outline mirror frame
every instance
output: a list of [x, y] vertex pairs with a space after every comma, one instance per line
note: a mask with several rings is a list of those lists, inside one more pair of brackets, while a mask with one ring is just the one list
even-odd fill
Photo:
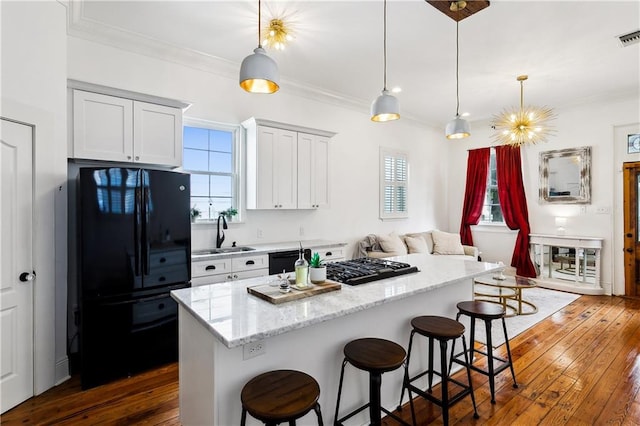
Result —
[[[539, 174], [540, 178], [539, 191], [539, 202], [544, 203], [569, 204], [589, 204], [591, 196], [590, 179], [591, 157], [591, 146], [559, 150], [545, 151], [540, 153], [539, 162]], [[549, 160], [553, 158], [566, 157], [572, 157], [577, 155], [580, 160], [580, 173], [579, 182], [580, 188], [578, 196], [569, 195], [551, 196], [549, 192]]]

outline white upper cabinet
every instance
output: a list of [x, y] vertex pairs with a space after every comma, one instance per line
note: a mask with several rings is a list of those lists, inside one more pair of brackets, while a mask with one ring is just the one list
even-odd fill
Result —
[[133, 145], [134, 161], [151, 164], [161, 164], [178, 167], [182, 165], [182, 154], [183, 150], [182, 135], [182, 111], [176, 108], [135, 101], [133, 105]]
[[247, 209], [312, 209], [327, 206], [329, 202], [329, 139], [336, 133], [252, 118], [242, 123], [246, 130], [247, 151]]
[[[71, 158], [149, 164], [173, 167], [182, 166], [182, 105], [188, 106], [177, 101], [165, 100], [170, 104], [174, 104], [179, 106], [166, 105], [125, 97], [129, 92], [107, 89], [124, 96], [116, 96], [84, 90], [73, 89], [73, 133], [70, 152]], [[139, 95], [140, 98], [154, 100], [153, 96]], [[157, 98], [161, 103], [164, 98]]]
[[298, 133], [298, 140], [298, 208], [303, 209], [314, 209], [328, 206], [329, 202], [329, 172], [328, 167], [329, 141], [328, 137], [302, 133]]

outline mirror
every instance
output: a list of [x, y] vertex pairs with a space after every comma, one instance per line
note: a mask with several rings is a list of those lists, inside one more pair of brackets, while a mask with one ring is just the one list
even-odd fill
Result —
[[591, 147], [581, 147], [568, 149], [540, 152], [540, 179], [539, 198], [541, 203], [585, 204], [590, 203], [590, 181]]

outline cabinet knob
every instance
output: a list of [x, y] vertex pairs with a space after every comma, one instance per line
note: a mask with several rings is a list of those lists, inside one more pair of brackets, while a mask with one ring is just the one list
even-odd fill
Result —
[[631, 253], [633, 253], [633, 249], [632, 248], [628, 248], [627, 247], [626, 252]]
[[127, 159], [130, 160], [133, 158], [131, 156], [127, 156]]
[[245, 265], [253, 265], [255, 264], [254, 260], [249, 260], [245, 262]]
[[238, 275], [236, 274], [234, 274], [233, 277], [233, 279], [238, 279]]
[[326, 256], [331, 256], [332, 254], [332, 252], [328, 251], [330, 252], [326, 252], [325, 255]]
[[228, 275], [227, 278], [228, 280], [232, 280], [233, 279], [232, 275]]
[[136, 156], [135, 159], [137, 161], [141, 158], [138, 156]]
[[277, 203], [275, 206], [274, 204], [274, 208], [278, 208], [278, 207]]
[[215, 270], [216, 268], [216, 266], [214, 265], [209, 265], [205, 267], [205, 270]]

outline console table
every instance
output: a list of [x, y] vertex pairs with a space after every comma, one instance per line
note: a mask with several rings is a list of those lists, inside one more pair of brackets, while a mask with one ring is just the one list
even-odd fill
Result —
[[[601, 267], [600, 261], [603, 238], [593, 237], [537, 234], [530, 234], [530, 243], [533, 250], [533, 259], [540, 269], [537, 282], [539, 286], [583, 294], [601, 295], [605, 293], [600, 283]], [[570, 274], [564, 273], [563, 278], [558, 278], [557, 271], [554, 275], [553, 265], [555, 261], [561, 263], [563, 269], [564, 264], [573, 265], [574, 271]], [[574, 250], [574, 254], [560, 254], [554, 259], [551, 247], [569, 248]], [[593, 267], [594, 275], [592, 280], [587, 278], [588, 266]], [[590, 250], [594, 254], [588, 254], [585, 250]]]

